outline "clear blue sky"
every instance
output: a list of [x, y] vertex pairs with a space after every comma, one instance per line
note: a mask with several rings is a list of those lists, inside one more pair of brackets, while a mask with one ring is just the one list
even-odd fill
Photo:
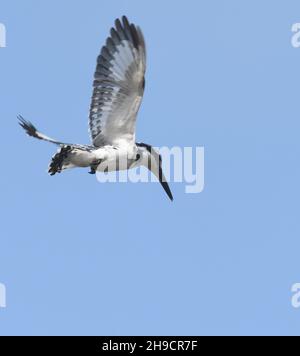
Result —
[[[292, 24], [300, 21], [300, 1], [191, 1], [115, 1], [57, 1], [1, 1], [0, 20], [7, 28], [7, 48], [0, 50], [1, 183], [0, 280], [7, 288], [7, 309], [0, 309], [0, 334], [101, 335], [300, 334], [300, 311], [291, 307], [291, 285], [300, 281], [300, 227], [299, 223], [300, 179], [300, 50], [291, 46]], [[115, 18], [124, 14], [142, 27], [148, 46], [147, 88], [138, 121], [137, 134], [139, 140], [158, 146], [205, 146], [205, 190], [199, 195], [184, 194], [184, 184], [171, 184], [175, 199], [171, 204], [158, 184], [100, 184], [84, 170], [75, 170], [53, 177], [46, 175], [47, 165], [56, 147], [26, 137], [16, 123], [16, 115], [21, 113], [49, 135], [69, 141], [88, 143], [87, 118], [96, 57]]]

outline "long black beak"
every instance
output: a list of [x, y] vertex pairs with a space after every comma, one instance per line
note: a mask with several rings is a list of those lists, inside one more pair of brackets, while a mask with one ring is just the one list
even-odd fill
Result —
[[170, 200], [173, 201], [173, 196], [168, 184], [164, 176], [162, 169], [161, 161], [161, 157], [160, 156], [159, 173], [159, 181], [163, 188], [167, 194]]
[[136, 143], [137, 147], [142, 147], [146, 149], [150, 155], [148, 158], [148, 164], [144, 166], [146, 166], [158, 179], [163, 188], [171, 201], [173, 201], [173, 196], [163, 173], [162, 168], [162, 159], [160, 154], [153, 149], [150, 145], [143, 143]]
[[173, 201], [173, 196], [171, 191], [167, 182], [165, 181], [160, 180], [160, 182], [163, 188], [167, 194], [171, 201]]

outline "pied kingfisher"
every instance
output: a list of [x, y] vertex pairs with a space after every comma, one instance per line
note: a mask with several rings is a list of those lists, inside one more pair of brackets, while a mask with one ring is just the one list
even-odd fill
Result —
[[53, 175], [67, 169], [77, 167], [90, 167], [90, 173], [124, 170], [141, 166], [147, 167], [159, 180], [169, 198], [173, 200], [172, 194], [162, 171], [162, 164], [161, 157], [149, 144], [135, 143], [135, 127], [137, 114], [142, 100], [145, 86], [146, 54], [145, 41], [141, 29], [128, 21], [125, 15], [121, 20], [117, 19], [115, 23], [115, 27], [111, 29], [110, 34], [97, 59], [97, 64], [94, 76], [93, 91], [89, 119], [89, 125], [92, 145], [84, 145], [64, 143], [51, 138], [38, 131], [34, 125], [20, 116], [18, 117], [20, 125], [25, 129], [28, 135], [60, 146], [59, 150], [53, 157], [49, 167], [49, 174]]

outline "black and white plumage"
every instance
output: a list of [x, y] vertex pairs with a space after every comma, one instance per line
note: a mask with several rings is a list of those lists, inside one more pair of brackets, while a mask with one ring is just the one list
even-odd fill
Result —
[[29, 122], [19, 116], [20, 124], [30, 136], [59, 145], [60, 149], [53, 157], [49, 167], [49, 173], [53, 175], [65, 169], [77, 167], [90, 167], [90, 172], [128, 169], [144, 165], [156, 175], [171, 200], [173, 200], [172, 194], [162, 172], [160, 155], [149, 145], [135, 142], [135, 128], [137, 114], [141, 104], [145, 86], [146, 54], [145, 42], [141, 29], [130, 23], [124, 15], [121, 20], [117, 19], [115, 23], [115, 27], [111, 29], [110, 34], [97, 59], [97, 64], [94, 76], [93, 91], [89, 117], [89, 123], [92, 145], [83, 145], [64, 143], [53, 139], [41, 133]]

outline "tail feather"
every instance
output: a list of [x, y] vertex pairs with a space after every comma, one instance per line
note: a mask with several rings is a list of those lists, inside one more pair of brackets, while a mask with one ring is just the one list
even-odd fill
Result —
[[28, 135], [37, 139], [42, 140], [59, 145], [64, 145], [64, 143], [51, 138], [38, 131], [36, 127], [29, 121], [26, 120], [20, 115], [17, 117], [19, 121], [19, 125], [25, 130]]
[[36, 128], [31, 122], [27, 121], [21, 116], [20, 115], [18, 116], [19, 124], [26, 132], [29, 136], [34, 137], [38, 139], [42, 139], [38, 133], [37, 129]]
[[37, 139], [46, 141], [61, 146], [57, 153], [53, 156], [49, 166], [48, 172], [50, 175], [54, 175], [61, 172], [61, 171], [69, 168], [80, 167], [88, 167], [93, 165], [95, 157], [92, 152], [95, 150], [95, 147], [86, 145], [74, 144], [61, 142], [53, 139], [49, 137], [38, 131], [36, 127], [30, 122], [25, 120], [22, 116], [19, 115], [18, 118], [20, 126], [25, 130], [28, 135]]
[[28, 135], [37, 139], [42, 140], [61, 146], [68, 146], [82, 150], [90, 151], [94, 149], [94, 147], [89, 145], [85, 145], [69, 143], [58, 141], [54, 139], [49, 137], [42, 133], [38, 131], [36, 127], [29, 121], [26, 120], [20, 115], [17, 117], [19, 121], [19, 125], [25, 130]]
[[49, 167], [48, 173], [52, 176], [56, 174], [57, 173], [61, 173], [61, 171], [67, 168], [71, 168], [72, 164], [68, 158], [69, 154], [72, 150], [72, 146], [62, 146], [60, 150], [53, 156], [51, 161]]

